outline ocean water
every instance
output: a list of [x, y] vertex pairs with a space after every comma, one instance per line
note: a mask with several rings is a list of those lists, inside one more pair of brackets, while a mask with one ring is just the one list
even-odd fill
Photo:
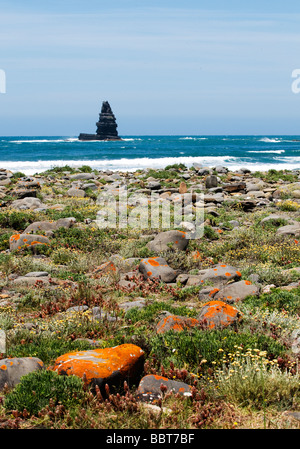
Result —
[[20, 171], [28, 175], [39, 173], [56, 166], [68, 165], [75, 168], [84, 165], [90, 165], [93, 169], [106, 170], [133, 171], [146, 168], [163, 168], [168, 165], [182, 163], [189, 167], [195, 163], [210, 167], [222, 165], [234, 170], [245, 166], [252, 171], [275, 169], [300, 169], [300, 136], [187, 136], [124, 136], [121, 141], [95, 141], [83, 142], [74, 137], [48, 137], [44, 136], [22, 137], [0, 137], [0, 168], [10, 169], [14, 172]]

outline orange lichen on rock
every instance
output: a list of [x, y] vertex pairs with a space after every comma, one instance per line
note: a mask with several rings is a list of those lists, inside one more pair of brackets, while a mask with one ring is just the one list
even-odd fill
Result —
[[82, 378], [85, 377], [87, 383], [90, 383], [94, 380], [108, 380], [111, 376], [115, 376], [123, 378], [129, 377], [133, 375], [137, 364], [143, 359], [144, 351], [136, 345], [130, 344], [124, 344], [122, 345], [110, 348], [81, 351], [67, 353], [57, 358], [54, 365], [53, 370], [65, 375], [75, 375]]
[[209, 296], [211, 297], [214, 296], [218, 291], [219, 293], [219, 288], [215, 288], [213, 289], [209, 292]]
[[148, 261], [149, 264], [153, 266], [158, 266], [160, 265], [158, 261], [156, 260], [154, 259], [156, 258], [149, 258]]
[[144, 400], [148, 400], [152, 402], [162, 396], [162, 385], [166, 392], [170, 392], [177, 393], [181, 395], [191, 395], [192, 387], [184, 382], [178, 380], [174, 380], [158, 375], [152, 374], [148, 374], [142, 378], [139, 384], [137, 391], [137, 396]]
[[226, 327], [240, 320], [242, 315], [237, 309], [228, 304], [221, 301], [215, 300], [204, 304], [198, 317], [199, 320], [206, 323], [207, 327], [212, 329], [216, 327]]
[[175, 332], [182, 331], [186, 328], [191, 328], [196, 326], [199, 325], [199, 321], [197, 319], [173, 315], [168, 315], [170, 316], [165, 317], [161, 320], [160, 321], [157, 326], [157, 334], [166, 332], [170, 330], [174, 330]]
[[10, 238], [10, 241], [18, 241], [20, 237], [20, 234], [14, 234], [16, 235], [12, 235]]
[[102, 264], [93, 271], [96, 273], [113, 273], [117, 271], [117, 269], [113, 262], [109, 261]]

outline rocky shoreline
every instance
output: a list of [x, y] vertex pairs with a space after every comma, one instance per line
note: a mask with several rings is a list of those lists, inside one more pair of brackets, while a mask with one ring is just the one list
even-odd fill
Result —
[[[299, 428], [300, 280], [300, 169], [251, 173], [246, 167], [233, 172], [225, 167], [186, 166], [178, 164], [159, 170], [144, 170], [133, 173], [95, 171], [86, 165], [76, 170], [69, 167], [57, 167], [31, 177], [0, 168], [0, 261], [1, 281], [0, 304], [0, 428], [6, 428], [144, 428], [263, 428], [267, 418], [269, 428]], [[121, 210], [120, 195], [126, 195], [126, 226], [120, 226], [120, 215], [116, 215], [116, 226], [107, 226], [104, 198], [115, 199], [116, 211]], [[62, 391], [69, 390], [73, 377], [81, 379], [83, 393], [65, 400]], [[164, 211], [155, 223], [147, 218], [148, 227], [139, 215], [158, 205]], [[174, 219], [176, 210], [182, 212], [181, 219], [168, 228], [164, 227], [167, 211]], [[50, 401], [44, 392], [51, 381], [57, 388]], [[26, 385], [26, 377], [32, 386], [37, 382], [39, 393]]]

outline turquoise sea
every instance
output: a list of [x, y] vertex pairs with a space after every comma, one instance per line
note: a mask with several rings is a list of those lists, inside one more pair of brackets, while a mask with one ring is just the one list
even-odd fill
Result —
[[0, 168], [5, 168], [14, 171], [21, 171], [28, 175], [39, 173], [55, 166], [62, 166], [66, 165], [77, 167], [88, 165], [94, 169], [107, 170], [134, 171], [138, 169], [151, 168], [160, 168], [177, 163], [183, 163], [189, 167], [195, 163], [199, 165], [213, 167], [217, 165], [222, 165], [234, 170], [242, 167], [246, 167], [253, 171], [273, 169], [300, 169], [300, 136], [187, 136], [124, 136], [121, 141], [99, 141], [83, 142], [72, 136], [64, 136], [0, 137]]

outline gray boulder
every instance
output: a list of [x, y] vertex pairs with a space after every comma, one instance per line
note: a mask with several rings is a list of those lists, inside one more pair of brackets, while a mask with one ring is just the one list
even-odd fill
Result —
[[248, 296], [253, 295], [258, 295], [260, 291], [260, 287], [254, 284], [248, 280], [241, 280], [241, 281], [230, 284], [226, 286], [214, 295], [214, 301], [216, 299], [225, 301], [229, 303], [235, 303], [244, 299]]
[[21, 377], [31, 372], [40, 370], [45, 368], [43, 362], [39, 358], [31, 357], [23, 357], [21, 358], [8, 358], [0, 360], [0, 389], [1, 391], [4, 387], [6, 383], [9, 388], [14, 388], [20, 381]]
[[159, 252], [168, 250], [172, 249], [185, 250], [188, 245], [189, 241], [186, 237], [186, 233], [182, 231], [172, 230], [169, 231], [161, 232], [151, 241], [146, 246], [151, 250], [155, 252]]
[[161, 257], [155, 257], [151, 258], [148, 258], [141, 261], [139, 266], [139, 270], [143, 275], [145, 279], [158, 279], [164, 282], [169, 283], [173, 282], [176, 278], [177, 274], [167, 263], [165, 259]]

